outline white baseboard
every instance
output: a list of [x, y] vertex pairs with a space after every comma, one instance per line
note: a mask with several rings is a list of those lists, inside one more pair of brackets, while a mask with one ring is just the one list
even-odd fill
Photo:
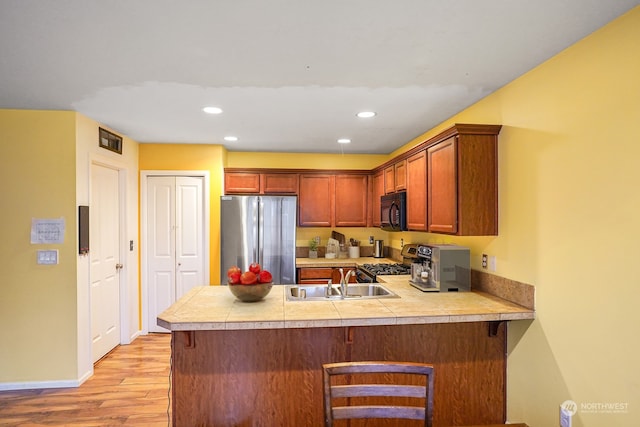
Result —
[[0, 383], [0, 391], [15, 390], [40, 389], [53, 388], [77, 388], [89, 377], [83, 378], [84, 379], [72, 380], [50, 381], [17, 382], [13, 383]]
[[[79, 379], [75, 380], [47, 381], [14, 382], [12, 383], [0, 383], [0, 391], [37, 389], [58, 388], [77, 388], [93, 375], [93, 368], [82, 375]], [[130, 338], [129, 344], [130, 343], [143, 334], [142, 331], [136, 331]]]

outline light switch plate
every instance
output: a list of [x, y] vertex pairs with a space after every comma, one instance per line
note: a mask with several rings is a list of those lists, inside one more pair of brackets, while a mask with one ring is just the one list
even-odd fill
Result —
[[50, 265], [54, 265], [58, 264], [58, 250], [37, 250], [37, 264]]

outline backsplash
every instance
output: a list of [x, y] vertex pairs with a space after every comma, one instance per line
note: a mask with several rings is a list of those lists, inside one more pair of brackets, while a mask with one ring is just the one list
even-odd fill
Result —
[[[309, 250], [308, 246], [303, 246], [299, 247], [296, 247], [296, 258], [308, 258]], [[373, 256], [373, 246], [360, 246], [360, 257], [369, 257]], [[326, 251], [326, 246], [318, 246], [318, 258], [324, 258]], [[387, 247], [385, 247], [385, 255], [387, 250]]]
[[472, 290], [476, 291], [485, 292], [498, 297], [535, 311], [535, 286], [515, 281], [509, 279], [473, 269], [471, 271], [471, 284]]

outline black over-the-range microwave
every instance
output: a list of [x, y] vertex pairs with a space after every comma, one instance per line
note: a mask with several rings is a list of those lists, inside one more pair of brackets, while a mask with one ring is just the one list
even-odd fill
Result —
[[407, 231], [406, 216], [406, 192], [398, 192], [381, 196], [381, 229], [388, 231]]

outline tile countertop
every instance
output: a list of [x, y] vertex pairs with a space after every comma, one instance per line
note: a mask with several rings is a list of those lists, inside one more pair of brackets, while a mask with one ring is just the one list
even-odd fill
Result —
[[252, 303], [238, 301], [225, 286], [202, 286], [194, 288], [158, 316], [157, 324], [172, 331], [187, 330], [224, 330], [301, 328], [411, 324], [472, 322], [535, 319], [534, 311], [489, 294], [480, 292], [424, 293], [410, 285], [407, 276], [379, 276], [379, 281], [401, 297], [360, 300], [302, 301], [286, 301], [284, 286], [275, 285], [264, 300]]

